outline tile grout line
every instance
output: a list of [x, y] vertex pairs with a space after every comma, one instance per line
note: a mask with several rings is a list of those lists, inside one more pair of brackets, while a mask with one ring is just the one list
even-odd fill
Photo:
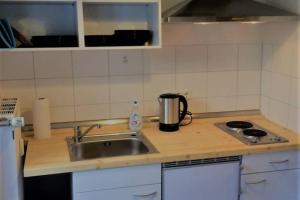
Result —
[[109, 106], [108, 113], [109, 111], [108, 116], [110, 118], [112, 118], [112, 102], [111, 93], [112, 95], [111, 88], [111, 64], [110, 59], [111, 57], [110, 50], [106, 50], [107, 63], [108, 77], [107, 75], [108, 81], [108, 94]]
[[37, 80], [36, 69], [36, 65], [34, 52], [31, 52], [33, 67], [33, 77], [34, 85], [35, 97], [34, 96], [35, 100], [38, 96], [37, 85]]
[[76, 104], [77, 104], [76, 102], [75, 87], [75, 78], [74, 73], [75, 75], [74, 70], [74, 63], [73, 59], [74, 60], [73, 58], [74, 54], [73, 56], [73, 51], [70, 51], [70, 55], [72, 70], [72, 79], [73, 87], [72, 85], [73, 93], [73, 112], [74, 110], [73, 120], [76, 121], [77, 119]]
[[235, 104], [235, 108], [236, 112], [238, 110], [239, 96], [239, 87], [240, 71], [240, 63], [239, 65], [240, 61], [239, 63], [240, 59], [240, 46], [237, 42], [235, 45], [236, 45], [237, 50], [236, 67], [237, 65], [236, 76], [236, 86], [235, 84], [236, 90]]

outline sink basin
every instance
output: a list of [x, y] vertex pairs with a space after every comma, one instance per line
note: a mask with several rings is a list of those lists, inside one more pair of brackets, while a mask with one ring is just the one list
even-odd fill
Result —
[[68, 148], [71, 161], [77, 161], [91, 159], [110, 157], [118, 156], [133, 155], [140, 155], [145, 154], [156, 153], [157, 151], [153, 145], [139, 132], [131, 132], [127, 133], [117, 133], [113, 134], [97, 135], [87, 136], [83, 137], [81, 142], [76, 144], [73, 137], [68, 137], [67, 140]]

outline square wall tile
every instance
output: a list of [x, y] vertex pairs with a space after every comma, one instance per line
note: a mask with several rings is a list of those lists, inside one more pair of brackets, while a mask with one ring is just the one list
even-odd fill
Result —
[[90, 105], [76, 106], [75, 109], [75, 117], [76, 121], [92, 120], [109, 119], [110, 113], [110, 109], [109, 104], [100, 104], [98, 105]]
[[50, 103], [51, 108], [52, 107], [61, 106], [69, 106], [74, 105], [74, 94], [73, 89], [74, 91], [73, 84], [73, 80], [71, 79], [37, 79], [36, 82], [37, 98], [48, 98]]
[[71, 52], [69, 51], [38, 51], [34, 53], [35, 78], [64, 78], [71, 77], [73, 76], [72, 67], [72, 63]]
[[272, 71], [286, 75], [288, 75], [297, 76], [296, 72], [293, 72], [293, 66], [298, 66], [297, 60], [298, 56], [299, 55], [294, 55], [295, 52], [294, 51], [298, 52], [298, 50], [292, 49], [288, 43], [289, 42], [284, 42], [286, 43], [274, 44], [273, 47], [273, 56]]
[[271, 98], [281, 101], [285, 103], [289, 103], [289, 98], [291, 83], [291, 78], [285, 75], [283, 75], [276, 73], [272, 73], [272, 77], [271, 94]]
[[144, 74], [164, 74], [175, 73], [175, 49], [171, 47], [165, 47], [161, 49], [148, 50], [144, 50]]
[[239, 48], [239, 58], [238, 60], [239, 70], [260, 70], [262, 65], [261, 59], [262, 55], [262, 46], [259, 44], [251, 44], [247, 45], [240, 45]]
[[262, 65], [262, 69], [268, 71], [272, 71], [273, 61], [273, 46], [270, 44], [264, 44], [263, 46]]
[[176, 73], [187, 73], [202, 72], [207, 71], [207, 47], [205, 46], [182, 46], [176, 48]]
[[125, 102], [142, 101], [143, 99], [143, 78], [140, 74], [140, 76], [114, 76], [110, 78], [110, 99], [112, 103]]
[[290, 78], [290, 82], [291, 86], [290, 85], [289, 100], [289, 104], [295, 107], [296, 107], [300, 108], [300, 79], [296, 78]]
[[3, 52], [2, 57], [2, 80], [6, 80], [27, 79], [32, 79], [34, 78], [33, 61], [33, 56], [32, 52]]
[[212, 98], [208, 98], [206, 103], [207, 107], [207, 112], [220, 112], [231, 111], [235, 111], [236, 109], [236, 105], [237, 101], [236, 97], [216, 97]]
[[143, 112], [144, 116], [159, 116], [159, 103], [156, 99], [156, 101], [144, 101], [143, 104]]
[[2, 81], [2, 88], [1, 97], [16, 97], [20, 99], [21, 103], [21, 108], [32, 108], [33, 101], [35, 98], [34, 80], [13, 80], [11, 81]]
[[193, 113], [205, 113], [206, 111], [206, 103], [207, 105], [206, 99], [198, 98], [193, 98], [188, 100], [188, 110]]
[[238, 96], [237, 103], [237, 110], [249, 110], [260, 109], [260, 96], [258, 95], [251, 95], [247, 96]]
[[78, 78], [74, 79], [75, 102], [75, 105], [85, 105], [94, 104], [105, 103], [109, 103], [109, 84], [108, 77], [98, 77], [96, 78]]
[[272, 73], [268, 71], [262, 71], [261, 89], [262, 96], [263, 95], [269, 97], [270, 97], [271, 93], [272, 85]]
[[261, 92], [261, 71], [239, 71], [238, 74], [238, 95], [259, 95]]
[[72, 54], [74, 77], [89, 77], [102, 76], [106, 76], [109, 74], [108, 55], [108, 51], [73, 51]]
[[180, 74], [176, 74], [176, 91], [183, 93], [187, 92], [189, 93], [189, 97], [194, 98], [206, 97], [207, 87], [207, 73], [203, 72], [205, 73], [198, 73]]
[[208, 71], [220, 71], [237, 70], [238, 54], [238, 49], [236, 45], [212, 45], [208, 46]]
[[289, 109], [289, 105], [278, 101], [276, 100], [270, 99], [269, 112], [269, 116], [270, 120], [274, 121], [274, 122], [279, 124], [279, 125], [287, 127], [286, 126], [288, 125]]
[[[125, 102], [121, 103], [114, 103], [110, 104], [111, 116], [112, 119], [121, 118], [129, 118], [129, 116], [132, 110], [132, 102]], [[143, 103], [141, 102], [139, 102], [139, 111], [143, 116]]]
[[291, 130], [296, 132], [296, 133], [300, 134], [300, 112], [299, 108], [293, 106], [289, 106], [289, 114], [288, 125], [287, 125], [290, 130], [291, 128]]
[[207, 91], [208, 97], [216, 97], [229, 96], [233, 96], [237, 94], [237, 79], [238, 73], [236, 72], [208, 72], [208, 93]]
[[52, 123], [61, 122], [71, 122], [75, 120], [74, 106], [65, 106], [63, 107], [51, 107], [50, 110], [50, 118]]
[[265, 96], [261, 96], [260, 105], [260, 110], [263, 116], [264, 115], [265, 117], [269, 117], [269, 108], [270, 102], [269, 98]]
[[175, 75], [173, 74], [161, 74], [159, 75], [145, 75], [144, 78], [144, 100], [149, 101], [153, 100], [153, 101], [157, 100], [157, 99], [161, 94], [175, 91]]
[[142, 51], [140, 50], [113, 50], [109, 52], [110, 74], [113, 75], [136, 75], [143, 74], [143, 60]]

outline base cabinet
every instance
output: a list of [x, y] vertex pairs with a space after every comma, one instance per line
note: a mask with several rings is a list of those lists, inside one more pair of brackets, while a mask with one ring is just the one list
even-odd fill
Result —
[[296, 169], [294, 170], [289, 170], [270, 172], [242, 175], [241, 182], [241, 200], [300, 200], [300, 180], [299, 182], [300, 176], [300, 169]]
[[76, 172], [72, 174], [72, 186], [73, 200], [161, 200], [161, 164], [157, 165], [150, 165], [129, 167], [110, 169], [96, 170], [92, 171], [80, 172]]

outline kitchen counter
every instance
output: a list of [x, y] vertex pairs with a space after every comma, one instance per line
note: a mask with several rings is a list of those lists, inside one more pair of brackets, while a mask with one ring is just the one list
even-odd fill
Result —
[[[279, 126], [259, 115], [254, 115], [250, 116], [241, 116], [199, 119], [195, 119], [191, 125], [180, 128], [180, 131], [172, 133], [159, 132], [157, 123], [147, 124], [142, 131], [145, 136], [155, 146], [159, 153], [143, 155], [131, 156], [114, 157], [72, 162], [70, 160], [66, 141], [65, 137], [73, 135], [73, 129], [61, 129], [53, 130], [51, 138], [42, 140], [36, 140], [32, 138], [28, 138], [28, 143], [27, 152], [24, 169], [24, 176], [27, 177], [54, 174], [70, 172], [91, 170], [149, 164], [185, 160], [240, 155], [245, 155], [268, 152], [292, 150], [300, 148], [300, 136], [290, 131]], [[257, 145], [249, 146], [244, 144], [233, 137], [213, 125], [217, 122], [231, 121], [232, 120], [249, 120], [275, 133], [288, 139], [289, 143], [284, 143], [264, 145]], [[113, 126], [106, 126], [98, 130], [94, 130], [91, 134], [108, 133], [119, 131], [126, 131], [127, 125], [115, 125]]]

